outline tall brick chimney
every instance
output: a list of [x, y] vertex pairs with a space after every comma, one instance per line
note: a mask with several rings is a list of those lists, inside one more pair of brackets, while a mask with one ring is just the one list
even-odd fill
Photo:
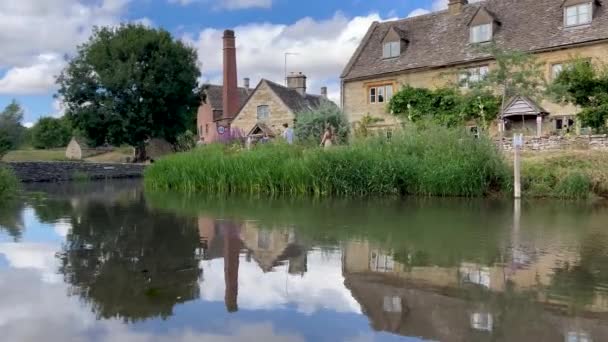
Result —
[[233, 30], [225, 30], [223, 37], [223, 114], [224, 118], [234, 118], [239, 110], [239, 99], [237, 77], [236, 50], [235, 43], [235, 34]]
[[305, 96], [307, 87], [306, 83], [307, 77], [301, 72], [297, 73], [291, 73], [287, 78], [287, 84], [288, 88], [293, 89], [294, 89], [300, 93], [300, 94]]
[[452, 15], [456, 15], [461, 13], [462, 12], [462, 8], [463, 6], [468, 4], [468, 0], [449, 0], [448, 7], [449, 11]]

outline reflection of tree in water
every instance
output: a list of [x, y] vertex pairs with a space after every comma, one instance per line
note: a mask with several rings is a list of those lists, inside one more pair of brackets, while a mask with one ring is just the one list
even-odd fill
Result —
[[71, 292], [92, 303], [93, 309], [100, 318], [120, 317], [127, 321], [135, 321], [158, 316], [165, 318], [171, 315], [174, 305], [198, 298], [199, 294], [198, 280], [201, 273], [194, 255], [198, 244], [198, 235], [194, 222], [171, 215], [148, 211], [142, 201], [125, 205], [91, 202], [79, 211], [79, 219], [72, 219], [73, 225], [72, 232], [68, 235], [62, 258], [62, 265], [60, 271], [64, 274], [66, 282], [72, 285]]
[[23, 205], [21, 202], [15, 201], [8, 201], [0, 204], [0, 232], [5, 231], [12, 237], [15, 242], [19, 241], [21, 238], [23, 233], [24, 225], [22, 217]]

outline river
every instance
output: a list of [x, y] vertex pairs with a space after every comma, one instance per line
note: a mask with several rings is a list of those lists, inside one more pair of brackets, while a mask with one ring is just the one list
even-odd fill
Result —
[[138, 180], [32, 185], [23, 198], [0, 206], [0, 340], [9, 342], [34, 341], [354, 341], [558, 341], [575, 342], [608, 341], [608, 206], [604, 203], [577, 202], [438, 199], [296, 200], [292, 199], [197, 197], [144, 192]]

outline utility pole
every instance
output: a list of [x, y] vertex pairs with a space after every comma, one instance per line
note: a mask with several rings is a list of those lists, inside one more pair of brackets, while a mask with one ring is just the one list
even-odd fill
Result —
[[287, 60], [289, 55], [299, 55], [299, 53], [287, 52], [285, 52], [284, 55], [285, 60], [284, 65], [285, 86], [287, 86]]

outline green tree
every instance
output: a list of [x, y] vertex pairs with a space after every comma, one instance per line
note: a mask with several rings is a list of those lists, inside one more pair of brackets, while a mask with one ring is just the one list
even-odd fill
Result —
[[299, 142], [318, 144], [327, 126], [331, 126], [338, 143], [343, 143], [347, 141], [350, 128], [348, 120], [343, 111], [334, 104], [326, 100], [320, 107], [313, 109], [297, 113], [296, 118], [296, 122], [294, 126], [294, 132]]
[[550, 91], [556, 100], [562, 103], [571, 103], [581, 107], [582, 109], [578, 116], [583, 126], [587, 126], [599, 131], [603, 131], [607, 130], [608, 118], [608, 65], [594, 65], [585, 59], [576, 59], [561, 72], [550, 87]]
[[63, 147], [68, 144], [72, 134], [70, 126], [66, 119], [58, 119], [50, 117], [46, 117], [40, 119], [31, 129], [32, 146], [39, 149], [45, 149]]
[[17, 148], [21, 143], [24, 135], [25, 129], [21, 124], [23, 118], [24, 112], [20, 104], [13, 99], [10, 104], [6, 106], [4, 110], [0, 114], [0, 157], [4, 155], [8, 151]]
[[145, 142], [152, 138], [163, 138], [174, 144], [178, 135], [185, 131], [189, 120], [199, 104], [197, 82], [200, 72], [197, 66], [197, 55], [194, 49], [175, 39], [166, 30], [149, 28], [139, 25], [128, 24], [113, 28], [96, 28], [88, 42], [80, 46], [77, 54], [58, 78], [59, 94], [66, 104], [66, 115], [77, 129], [81, 130], [92, 143], [99, 145], [107, 142], [115, 145], [128, 144], [135, 147], [138, 160], [145, 159]]

